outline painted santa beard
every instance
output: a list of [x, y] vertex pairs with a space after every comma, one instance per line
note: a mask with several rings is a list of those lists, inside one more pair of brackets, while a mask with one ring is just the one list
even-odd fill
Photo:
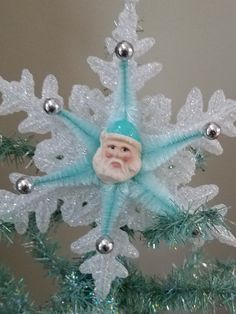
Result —
[[[114, 157], [115, 158], [104, 158], [104, 167], [107, 171], [107, 174], [114, 179], [125, 180], [130, 177], [130, 171], [127, 163], [126, 163], [121, 160]], [[116, 163], [118, 165], [119, 163], [120, 167], [116, 167]]]
[[[99, 162], [100, 173], [105, 177], [115, 180], [119, 181], [123, 181], [127, 180], [130, 176], [130, 172], [127, 164], [124, 164], [124, 162], [119, 160], [116, 158], [101, 158]], [[119, 167], [115, 167], [112, 165], [113, 163], [117, 163], [121, 166]]]

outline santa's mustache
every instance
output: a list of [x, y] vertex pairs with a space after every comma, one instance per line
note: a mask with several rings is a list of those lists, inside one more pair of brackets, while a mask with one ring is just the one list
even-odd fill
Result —
[[113, 163], [118, 163], [121, 167], [122, 169], [124, 166], [124, 162], [123, 161], [119, 159], [114, 157], [115, 158], [108, 158], [107, 161], [108, 165], [111, 165]]
[[106, 160], [106, 162], [108, 166], [112, 166], [112, 163], [117, 163], [120, 165], [120, 169], [119, 167], [118, 170], [124, 172], [124, 173], [128, 173], [129, 171], [128, 166], [120, 159], [113, 157], [115, 158], [110, 158]]

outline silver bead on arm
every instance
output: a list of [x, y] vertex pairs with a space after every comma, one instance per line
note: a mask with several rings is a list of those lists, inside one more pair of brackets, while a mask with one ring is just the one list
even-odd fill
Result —
[[213, 122], [211, 122], [207, 124], [204, 128], [204, 135], [207, 139], [212, 140], [214, 140], [218, 138], [221, 133], [221, 129], [219, 125]]
[[108, 254], [112, 251], [114, 247], [114, 243], [112, 239], [110, 237], [106, 236], [103, 236], [99, 238], [96, 242], [96, 250], [101, 254]]
[[28, 177], [25, 176], [21, 177], [16, 181], [15, 186], [16, 189], [19, 193], [24, 194], [28, 194], [32, 192], [33, 190], [33, 181]]
[[128, 60], [132, 58], [134, 53], [134, 49], [132, 45], [132, 44], [126, 41], [121, 41], [123, 42], [118, 43], [116, 47], [115, 48], [115, 53], [117, 57], [118, 58], [123, 61], [124, 61]]
[[54, 98], [47, 98], [44, 103], [43, 107], [45, 112], [50, 115], [54, 115], [58, 113], [62, 110], [62, 105], [60, 101], [58, 99]]

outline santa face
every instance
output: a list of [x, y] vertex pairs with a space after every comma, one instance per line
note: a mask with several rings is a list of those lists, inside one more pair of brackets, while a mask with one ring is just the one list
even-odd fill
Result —
[[93, 159], [93, 166], [96, 173], [99, 178], [103, 181], [107, 183], [113, 183], [124, 182], [135, 176], [139, 172], [141, 165], [140, 152], [138, 148], [130, 142], [126, 141], [119, 137], [114, 138], [114, 134], [111, 138], [107, 137], [101, 140], [101, 145], [95, 155]]

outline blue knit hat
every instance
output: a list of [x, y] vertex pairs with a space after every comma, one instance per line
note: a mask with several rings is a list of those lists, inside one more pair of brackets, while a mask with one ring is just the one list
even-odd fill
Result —
[[109, 133], [118, 134], [123, 136], [128, 137], [136, 141], [141, 144], [141, 138], [136, 127], [130, 122], [124, 119], [112, 123], [111, 125], [107, 127], [106, 132]]

